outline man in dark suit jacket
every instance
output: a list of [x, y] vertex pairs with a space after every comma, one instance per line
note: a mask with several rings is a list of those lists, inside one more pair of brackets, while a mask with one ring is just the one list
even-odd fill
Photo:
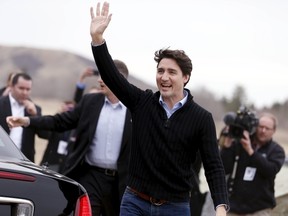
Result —
[[[75, 128], [75, 143], [64, 164], [62, 173], [80, 182], [85, 187], [89, 194], [93, 215], [111, 215], [115, 216], [119, 214], [120, 201], [124, 192], [126, 185], [127, 170], [128, 166], [131, 140], [132, 126], [131, 115], [128, 109], [125, 108], [123, 127], [120, 131], [122, 139], [117, 162], [117, 168], [115, 169], [93, 165], [88, 155], [93, 151], [94, 146], [93, 142], [101, 139], [109, 133], [108, 131], [101, 134], [97, 133], [101, 130], [100, 120], [105, 106], [109, 103], [124, 108], [123, 104], [116, 97], [104, 83], [100, 76], [98, 80], [102, 93], [93, 93], [84, 95], [83, 97], [73, 110], [57, 114], [53, 116], [45, 116], [33, 118], [22, 118], [10, 117], [6, 120], [11, 127], [29, 125], [28, 128], [35, 127], [51, 130], [61, 131], [70, 130]], [[125, 64], [118, 60], [114, 60], [119, 70], [126, 79], [128, 75], [128, 70]], [[119, 130], [117, 119], [111, 119], [113, 128]], [[111, 137], [115, 137], [117, 132], [114, 132]], [[106, 146], [110, 146], [107, 140]], [[111, 112], [109, 115], [113, 115]]]
[[41, 116], [41, 108], [33, 103], [30, 99], [30, 97], [32, 86], [32, 78], [28, 74], [24, 73], [18, 73], [13, 77], [9, 95], [0, 97], [0, 124], [4, 129], [10, 136], [14, 142], [21, 150], [28, 159], [34, 162], [35, 148], [35, 137], [36, 133], [40, 138], [48, 138], [48, 132], [33, 128], [24, 128], [17, 131], [12, 130], [10, 131], [6, 122], [6, 117], [14, 115], [31, 116]]

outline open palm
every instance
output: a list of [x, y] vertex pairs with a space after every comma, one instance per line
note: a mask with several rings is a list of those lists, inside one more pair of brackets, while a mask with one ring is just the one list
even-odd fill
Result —
[[102, 37], [105, 30], [109, 24], [110, 23], [112, 14], [109, 14], [109, 3], [105, 2], [104, 1], [102, 8], [100, 12], [100, 3], [97, 3], [96, 14], [97, 15], [94, 14], [93, 7], [90, 8], [91, 21], [90, 28], [90, 33], [93, 40], [93, 41], [102, 43]]

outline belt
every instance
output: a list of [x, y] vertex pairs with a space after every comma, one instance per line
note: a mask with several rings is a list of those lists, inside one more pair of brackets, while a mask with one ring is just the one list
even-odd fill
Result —
[[116, 176], [117, 172], [117, 170], [107, 169], [94, 166], [89, 166], [96, 170], [102, 173], [103, 173], [108, 176], [112, 176], [112, 177]]
[[160, 199], [154, 198], [148, 195], [142, 193], [130, 187], [127, 187], [128, 189], [129, 190], [142, 199], [149, 202], [154, 205], [156, 206], [160, 206], [163, 205], [163, 204], [168, 202], [168, 201]]

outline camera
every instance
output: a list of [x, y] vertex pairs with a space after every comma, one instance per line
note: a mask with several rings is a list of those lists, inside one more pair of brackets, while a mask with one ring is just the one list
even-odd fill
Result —
[[248, 131], [250, 135], [254, 134], [259, 121], [255, 114], [248, 109], [244, 106], [241, 106], [236, 113], [232, 112], [227, 113], [224, 117], [224, 123], [228, 126], [229, 126], [228, 134], [227, 135], [235, 139], [241, 139], [243, 136], [243, 131], [246, 130]]
[[93, 73], [95, 76], [99, 76], [99, 71], [97, 69], [93, 69]]

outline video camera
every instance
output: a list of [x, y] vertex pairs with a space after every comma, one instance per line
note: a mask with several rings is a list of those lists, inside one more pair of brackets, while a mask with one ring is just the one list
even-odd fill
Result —
[[250, 111], [245, 106], [241, 106], [238, 110], [237, 113], [233, 112], [230, 112], [225, 115], [223, 120], [226, 125], [229, 126], [228, 134], [227, 135], [231, 137], [240, 140], [243, 136], [243, 130], [247, 130], [251, 136], [255, 131], [259, 121], [255, 114]]

